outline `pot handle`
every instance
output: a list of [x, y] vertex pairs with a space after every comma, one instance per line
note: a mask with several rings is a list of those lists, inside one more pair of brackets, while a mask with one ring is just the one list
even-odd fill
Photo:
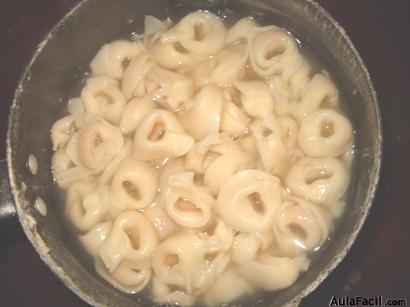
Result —
[[14, 221], [16, 216], [16, 210], [14, 204], [12, 195], [10, 189], [8, 175], [7, 165], [7, 161], [8, 160], [4, 159], [0, 161], [0, 225], [8, 224]]

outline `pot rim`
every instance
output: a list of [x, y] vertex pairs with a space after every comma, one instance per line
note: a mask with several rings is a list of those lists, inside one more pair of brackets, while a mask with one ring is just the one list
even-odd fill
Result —
[[[7, 143], [7, 161], [10, 186], [19, 220], [24, 232], [39, 256], [42, 260], [61, 281], [73, 292], [84, 301], [93, 306], [106, 306], [98, 301], [95, 297], [83, 291], [55, 260], [50, 254], [49, 249], [36, 228], [36, 223], [26, 216], [19, 196], [24, 191], [18, 188], [18, 181], [13, 171], [14, 167], [12, 158], [11, 137], [14, 115], [18, 109], [18, 100], [23, 91], [23, 84], [32, 65], [35, 61], [48, 41], [70, 17], [83, 7], [82, 6], [93, 0], [83, 0], [72, 8], [47, 34], [37, 47], [30, 61], [24, 68], [24, 72], [18, 82], [18, 86], [15, 92], [8, 119]], [[367, 69], [362, 59], [345, 31], [333, 17], [333, 16], [314, 0], [300, 0], [310, 5], [320, 14], [326, 18], [337, 30], [346, 43], [348, 47], [353, 53], [354, 57], [365, 76], [369, 90], [375, 114], [375, 120], [377, 132], [374, 149], [374, 161], [371, 179], [364, 202], [363, 214], [358, 219], [357, 226], [349, 235], [351, 239], [346, 241], [343, 247], [327, 266], [320, 271], [314, 281], [308, 285], [285, 305], [289, 307], [298, 305], [302, 299], [315, 290], [345, 257], [355, 241], [368, 215], [374, 200], [380, 176], [383, 143], [381, 114], [376, 92]]]

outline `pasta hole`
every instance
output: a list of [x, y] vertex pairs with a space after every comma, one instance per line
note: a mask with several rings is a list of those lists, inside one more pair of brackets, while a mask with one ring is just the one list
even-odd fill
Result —
[[248, 199], [250, 204], [254, 210], [255, 212], [264, 214], [263, 213], [265, 212], [264, 203], [262, 199], [260, 194], [256, 192], [254, 192], [248, 196]]
[[96, 133], [93, 138], [93, 143], [94, 147], [96, 147], [104, 142], [103, 141], [103, 140], [100, 134], [98, 133]]
[[129, 65], [131, 61], [131, 58], [127, 57], [126, 57], [122, 60], [121, 64], [123, 68], [124, 71]]
[[217, 253], [206, 253], [205, 256], [205, 260], [211, 262], [217, 257]]
[[110, 104], [113, 104], [114, 102], [114, 101], [113, 97], [112, 97], [104, 92], [100, 91], [101, 92], [98, 92], [96, 96], [97, 100]]
[[128, 195], [137, 201], [140, 201], [142, 198], [140, 192], [140, 191], [137, 186], [136, 186], [131, 182], [127, 180], [123, 182], [122, 185]]
[[179, 256], [175, 254], [168, 254], [165, 258], [165, 263], [168, 268], [171, 268], [179, 263]]
[[263, 128], [263, 129], [262, 133], [263, 137], [267, 137], [272, 134], [272, 131], [271, 130], [267, 128]]
[[199, 174], [200, 173], [195, 173], [193, 179], [194, 184], [197, 185], [202, 185], [203, 183], [203, 175]]
[[162, 122], [156, 122], [153, 127], [150, 133], [149, 134], [148, 139], [151, 141], [158, 141], [162, 139], [166, 133], [165, 126]]
[[204, 24], [199, 22], [195, 24], [194, 28], [195, 36], [195, 40], [200, 41], [201, 41], [206, 37], [207, 33], [205, 26], [203, 25]]
[[182, 53], [186, 53], [188, 52], [182, 44], [178, 42], [177, 42], [174, 44], [174, 48], [177, 52]]
[[272, 45], [272, 47], [267, 49], [264, 55], [264, 57], [266, 60], [270, 60], [277, 56], [282, 55], [284, 51], [284, 49], [276, 47], [277, 46], [273, 47]]
[[141, 272], [141, 270], [140, 269], [132, 268], [131, 267], [131, 271], [137, 274], [140, 274]]
[[302, 240], [306, 240], [307, 238], [307, 234], [304, 228], [298, 224], [294, 223], [292, 223], [288, 225], [288, 227], [296, 237]]
[[319, 109], [326, 108], [330, 108], [334, 107], [334, 103], [330, 97], [326, 96], [321, 102], [319, 106]]
[[233, 103], [237, 106], [240, 106], [241, 104], [241, 95], [240, 91], [236, 88], [232, 88], [231, 92], [230, 90], [231, 102]]
[[320, 169], [322, 170], [316, 170], [318, 169], [314, 170], [313, 169], [310, 173], [309, 172], [305, 178], [306, 185], [307, 184], [311, 184], [318, 180], [330, 178], [333, 175], [331, 171]]
[[136, 226], [125, 226], [124, 228], [124, 232], [125, 232], [129, 239], [133, 249], [138, 250], [140, 246], [140, 237], [138, 229]]
[[85, 216], [86, 212], [86, 211], [83, 205], [83, 202], [78, 202], [78, 206], [77, 207], [78, 213], [81, 217]]
[[321, 132], [321, 136], [325, 138], [332, 136], [334, 133], [334, 127], [333, 122], [325, 120], [321, 122], [321, 127], [320, 125]]
[[198, 208], [192, 203], [187, 199], [183, 198], [180, 197], [177, 201], [175, 206], [177, 210], [186, 212], [201, 213], [202, 211], [202, 210]]

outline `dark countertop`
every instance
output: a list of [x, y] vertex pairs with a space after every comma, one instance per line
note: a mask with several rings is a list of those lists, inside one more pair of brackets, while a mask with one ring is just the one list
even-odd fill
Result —
[[[326, 8], [344, 28], [359, 51], [369, 70], [379, 97], [384, 127], [384, 155], [381, 180], [373, 208], [358, 239], [345, 259], [317, 290], [303, 301], [302, 306], [328, 306], [331, 296], [360, 296], [369, 297], [379, 295], [391, 298], [410, 298], [410, 115], [410, 0], [382, 1], [373, 0], [347, 1], [322, 0], [318, 2]], [[5, 158], [5, 140], [8, 109], [11, 103], [16, 85], [24, 66], [29, 60], [35, 47], [52, 27], [79, 0], [0, 0], [0, 132], [1, 138], [0, 157]], [[14, 229], [0, 230], [0, 305], [9, 307], [18, 306], [65, 306], [87, 306], [65, 287], [42, 262], [16, 222]]]

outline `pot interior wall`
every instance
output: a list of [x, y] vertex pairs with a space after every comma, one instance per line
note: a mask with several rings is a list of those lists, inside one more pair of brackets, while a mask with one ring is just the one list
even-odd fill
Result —
[[[48, 256], [55, 262], [54, 271], [62, 269], [65, 273], [64, 281], [70, 285], [72, 280], [81, 290], [83, 298], [99, 304], [121, 306], [150, 305], [140, 298], [123, 294], [110, 286], [98, 277], [89, 261], [79, 248], [62, 216], [64, 206], [61, 195], [53, 182], [50, 166], [52, 152], [49, 130], [54, 121], [63, 115], [67, 99], [78, 94], [92, 58], [103, 44], [119, 38], [129, 38], [132, 33], [142, 33], [144, 15], [152, 15], [161, 19], [171, 17], [177, 20], [188, 12], [198, 9], [208, 9], [221, 16], [226, 15], [236, 19], [242, 16], [252, 15], [263, 24], [276, 24], [287, 28], [313, 53], [318, 55], [334, 77], [346, 103], [346, 111], [350, 114], [356, 131], [357, 156], [355, 168], [357, 169], [345, 215], [331, 242], [324, 247], [309, 271], [290, 288], [269, 296], [257, 305], [281, 306], [303, 291], [324, 272], [329, 271], [339, 254], [343, 255], [346, 245], [352, 238], [352, 231], [360, 227], [362, 219], [366, 214], [369, 206], [369, 199], [377, 173], [379, 139], [377, 116], [366, 74], [354, 53], [334, 25], [309, 2], [300, 0], [284, 1], [212, 1], [116, 0], [89, 0], [83, 2], [75, 11], [56, 27], [24, 76], [21, 89], [18, 93], [10, 129], [11, 161], [18, 193], [20, 218], [24, 224], [32, 216], [37, 222], [25, 230], [39, 235], [49, 248]], [[31, 176], [26, 167], [27, 156], [34, 153], [40, 163], [38, 176]], [[33, 208], [33, 201], [39, 195], [47, 204], [48, 214], [44, 217]]]

